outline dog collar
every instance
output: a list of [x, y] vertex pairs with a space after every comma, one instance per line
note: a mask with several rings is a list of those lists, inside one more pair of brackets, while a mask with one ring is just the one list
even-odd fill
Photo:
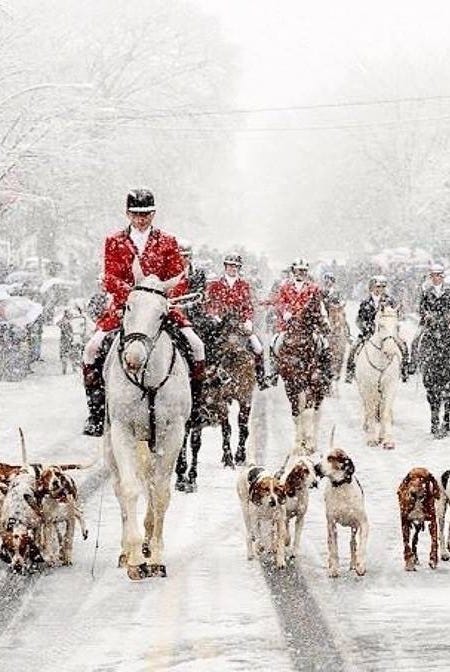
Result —
[[352, 481], [352, 476], [346, 476], [343, 480], [339, 481], [331, 481], [332, 487], [334, 487], [336, 488], [341, 486], [345, 484], [350, 484]]

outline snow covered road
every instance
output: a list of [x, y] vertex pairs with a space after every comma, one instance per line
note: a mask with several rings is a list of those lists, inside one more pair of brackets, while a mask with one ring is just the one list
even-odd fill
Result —
[[[46, 672], [110, 672], [260, 670], [337, 670], [335, 644], [348, 670], [447, 670], [449, 647], [446, 642], [450, 565], [442, 562], [434, 572], [427, 566], [428, 538], [423, 534], [419, 548], [424, 561], [416, 573], [404, 572], [396, 488], [411, 466], [428, 466], [437, 476], [449, 466], [449, 440], [433, 441], [428, 436], [428, 412], [421, 387], [414, 380], [401, 387], [395, 410], [397, 450], [387, 452], [364, 446], [356, 388], [341, 384], [341, 398], [327, 400], [322, 419], [321, 446], [325, 451], [331, 425], [337, 423], [337, 442], [351, 454], [365, 491], [370, 526], [367, 575], [361, 579], [348, 572], [348, 534], [340, 534], [342, 577], [330, 581], [326, 571], [326, 528], [321, 491], [313, 493], [302, 540], [301, 572], [281, 579], [246, 561], [242, 522], [235, 490], [235, 473], [221, 469], [219, 432], [209, 430], [200, 458], [199, 491], [194, 495], [173, 494], [166, 527], [168, 578], [132, 584], [116, 566], [119, 542], [119, 513], [109, 482], [105, 485], [100, 528], [100, 544], [93, 578], [91, 574], [102, 487], [95, 491], [84, 506], [91, 535], [86, 543], [77, 536], [74, 567], [53, 570], [19, 591], [23, 599], [0, 640], [0, 669], [4, 672], [23, 670]], [[76, 376], [60, 377], [55, 363], [55, 344], [49, 331], [42, 371], [21, 384], [1, 384], [2, 410], [0, 433], [3, 461], [18, 459], [17, 424], [24, 426], [31, 458], [86, 459], [95, 451], [95, 441], [78, 436], [84, 413], [82, 389]], [[292, 441], [292, 425], [282, 387], [259, 394], [253, 420], [255, 453], [265, 457], [268, 466], [280, 466]], [[328, 639], [319, 650], [317, 632]], [[315, 604], [319, 605], [325, 624], [316, 616]], [[287, 642], [299, 647], [290, 657]], [[275, 601], [271, 597], [270, 589], [278, 591]], [[298, 627], [299, 611], [305, 619]]]

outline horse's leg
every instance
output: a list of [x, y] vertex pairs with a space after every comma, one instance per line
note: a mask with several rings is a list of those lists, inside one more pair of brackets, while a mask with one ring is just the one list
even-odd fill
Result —
[[363, 395], [362, 393], [364, 413], [364, 427], [367, 437], [367, 444], [370, 446], [378, 445], [378, 435], [377, 430], [376, 415], [378, 407], [378, 393], [371, 394], [371, 390], [366, 388]]
[[447, 390], [445, 390], [442, 395], [443, 415], [443, 421], [441, 427], [441, 432], [442, 437], [446, 437], [450, 431], [450, 401]]
[[431, 416], [431, 434], [437, 438], [439, 438], [440, 420], [440, 395], [434, 388], [428, 387], [427, 390], [427, 399], [430, 406]]
[[222, 438], [222, 448], [223, 452], [222, 461], [224, 467], [230, 467], [234, 468], [234, 463], [232, 454], [230, 446], [231, 430], [231, 426], [228, 419], [228, 413], [221, 418]]
[[132, 433], [116, 420], [111, 423], [111, 442], [113, 455], [117, 466], [120, 495], [119, 501], [123, 503], [122, 516], [123, 530], [122, 545], [127, 555], [128, 576], [134, 580], [143, 578], [142, 569], [145, 565], [145, 558], [142, 551], [143, 538], [137, 522], [137, 502], [140, 491], [139, 486], [136, 441]]
[[201, 434], [202, 432], [200, 424], [196, 426], [194, 426], [191, 432], [191, 443], [192, 459], [191, 466], [189, 470], [188, 477], [185, 488], [186, 492], [195, 492], [197, 489], [197, 476], [198, 456], [201, 446]]
[[392, 433], [392, 409], [394, 398], [393, 394], [382, 388], [380, 396], [380, 442], [385, 449], [393, 449], [395, 446]]
[[241, 465], [245, 463], [246, 455], [245, 445], [249, 434], [249, 429], [248, 427], [251, 408], [251, 404], [239, 403], [239, 410], [238, 419], [239, 435], [238, 448], [235, 455], [235, 461], [236, 465]]
[[187, 468], [187, 443], [191, 428], [190, 421], [186, 423], [182, 447], [178, 455], [175, 469], [177, 478], [175, 485], [175, 489], [179, 491], [185, 491], [186, 484], [186, 480], [185, 475]]
[[118, 567], [123, 567], [127, 566], [128, 550], [126, 546], [125, 533], [125, 526], [126, 512], [121, 490], [120, 485], [119, 474], [116, 462], [112, 450], [110, 434], [110, 428], [105, 428], [104, 438], [103, 442], [104, 448], [105, 462], [111, 474], [113, 489], [119, 504], [120, 509], [122, 526], [121, 541], [121, 550], [118, 561]]
[[170, 431], [165, 432], [165, 456], [151, 456], [151, 462], [147, 479], [148, 494], [153, 506], [153, 532], [150, 543], [150, 572], [152, 576], [166, 576], [166, 568], [162, 561], [164, 548], [163, 535], [164, 522], [166, 513], [170, 500], [170, 481], [177, 455], [182, 428], [174, 423]]
[[315, 432], [314, 422], [315, 420], [315, 410], [312, 406], [308, 406], [301, 410], [300, 414], [296, 420], [296, 452], [310, 454], [314, 452], [315, 438], [314, 440]]

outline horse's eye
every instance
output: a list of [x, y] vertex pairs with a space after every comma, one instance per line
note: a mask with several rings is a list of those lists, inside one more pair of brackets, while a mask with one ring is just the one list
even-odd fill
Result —
[[131, 306], [127, 304], [126, 304], [125, 308], [127, 312], [131, 312]]

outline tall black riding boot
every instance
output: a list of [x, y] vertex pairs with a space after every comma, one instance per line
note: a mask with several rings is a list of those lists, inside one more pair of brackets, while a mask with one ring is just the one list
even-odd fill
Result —
[[205, 360], [193, 362], [190, 373], [191, 375], [190, 383], [191, 387], [191, 400], [192, 398], [191, 415], [190, 420], [193, 426], [201, 420], [201, 405], [202, 401], [203, 385], [205, 377]]
[[267, 389], [270, 385], [266, 378], [264, 361], [264, 357], [263, 353], [254, 355], [255, 361], [255, 366], [256, 378], [259, 390], [263, 390]]
[[101, 372], [96, 365], [91, 365], [83, 364], [83, 373], [88, 410], [88, 417], [84, 425], [83, 434], [88, 436], [99, 437], [103, 435], [104, 420], [105, 414], [105, 390]]
[[356, 367], [355, 362], [356, 356], [359, 352], [362, 346], [363, 342], [361, 335], [360, 335], [355, 343], [350, 348], [347, 360], [345, 382], [348, 383], [352, 383], [355, 375], [355, 369]]

